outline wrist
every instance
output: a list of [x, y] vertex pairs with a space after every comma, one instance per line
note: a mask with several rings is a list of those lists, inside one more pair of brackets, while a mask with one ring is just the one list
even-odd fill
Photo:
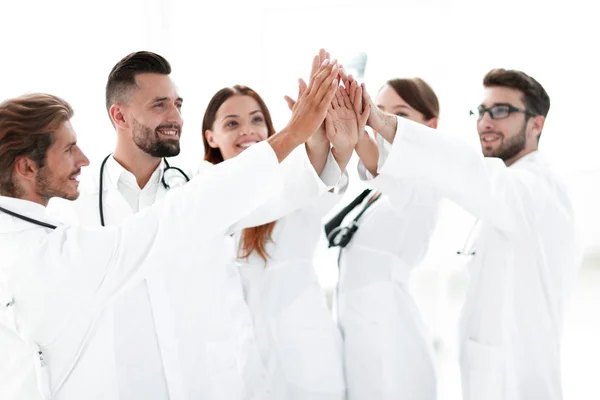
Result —
[[289, 125], [284, 128], [277, 134], [282, 136], [286, 141], [295, 147], [307, 142], [311, 137], [307, 135], [303, 130], [298, 128], [293, 125]]

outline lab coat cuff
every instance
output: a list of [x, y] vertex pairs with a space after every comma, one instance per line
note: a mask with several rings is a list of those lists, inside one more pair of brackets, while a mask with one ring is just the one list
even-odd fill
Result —
[[330, 149], [325, 165], [323, 170], [319, 176], [321, 180], [327, 187], [328, 190], [333, 189], [339, 186], [343, 181], [343, 177], [344, 175], [333, 155]]
[[377, 142], [380, 154], [378, 164], [378, 173], [389, 173], [393, 176], [396, 175], [394, 170], [400, 165], [402, 165], [401, 160], [398, 159], [400, 151], [402, 146], [403, 138], [406, 122], [405, 118], [397, 117], [397, 128], [392, 145], [380, 136], [382, 135], [378, 135]]
[[342, 173], [340, 178], [338, 182], [331, 190], [332, 193], [336, 194], [341, 195], [345, 193], [349, 185], [349, 175], [348, 173], [345, 169]]
[[369, 181], [375, 179], [375, 176], [368, 171], [363, 162], [359, 160], [358, 164], [357, 165], [357, 170], [359, 178], [363, 181]]

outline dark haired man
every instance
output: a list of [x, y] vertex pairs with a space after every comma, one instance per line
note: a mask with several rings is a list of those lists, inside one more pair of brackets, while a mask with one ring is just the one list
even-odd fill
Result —
[[[168, 194], [163, 201], [125, 219], [118, 225], [104, 228], [62, 225], [47, 216], [45, 207], [51, 197], [78, 198], [78, 174], [88, 161], [77, 145], [75, 133], [69, 121], [73, 112], [67, 102], [51, 95], [37, 94], [10, 99], [0, 105], [0, 260], [0, 399], [47, 399], [200, 398], [186, 393], [181, 381], [177, 386], [155, 385], [151, 379], [161, 379], [157, 374], [123, 387], [128, 378], [119, 374], [119, 349], [115, 313], [121, 296], [139, 285], [152, 271], [161, 267], [165, 270], [186, 262], [189, 271], [199, 268], [185, 256], [199, 245], [217, 238], [221, 241], [230, 227], [270, 198], [272, 192], [281, 188], [281, 162], [298, 146], [306, 141], [322, 123], [337, 88], [332, 83], [339, 72], [336, 64], [322, 66], [299, 102], [286, 128], [232, 160], [215, 167]], [[145, 359], [142, 354], [137, 365], [140, 369], [156, 359]], [[167, 348], [168, 357], [177, 357], [178, 349]], [[149, 394], [140, 385], [148, 385], [157, 390]], [[170, 112], [164, 120], [175, 121], [175, 113]], [[128, 303], [132, 310], [142, 310]], [[190, 348], [182, 347], [183, 354]]]
[[485, 75], [483, 100], [475, 112], [483, 156], [455, 138], [402, 118], [383, 113], [371, 104], [371, 115], [368, 124], [392, 145], [385, 161], [378, 169], [379, 174], [394, 177], [400, 182], [419, 182], [429, 186], [478, 217], [477, 236], [474, 246], [459, 253], [470, 258], [471, 282], [462, 315], [460, 334], [463, 398], [470, 400], [499, 400], [558, 399], [562, 398], [560, 352], [561, 325], [564, 306], [579, 266], [579, 254], [576, 243], [573, 212], [567, 191], [538, 151], [538, 144], [550, 106], [549, 95], [536, 80], [521, 71], [496, 69]]
[[[121, 398], [137, 397], [173, 400], [211, 396], [215, 389], [230, 388], [232, 393], [241, 390], [230, 381], [228, 385], [219, 383], [224, 375], [218, 365], [232, 365], [236, 343], [225, 327], [232, 311], [214, 312], [229, 300], [224, 293], [224, 237], [209, 242], [200, 240], [183, 254], [174, 252], [168, 268], [155, 268], [146, 278], [122, 296], [110, 309], [115, 353], [114, 359]], [[179, 155], [183, 121], [181, 109], [183, 100], [170, 76], [171, 66], [163, 56], [147, 51], [139, 51], [126, 56], [113, 67], [106, 84], [106, 108], [117, 134], [115, 153], [106, 157], [99, 167], [89, 169], [91, 173], [82, 175], [81, 196], [76, 202], [53, 201], [52, 211], [63, 218], [88, 226], [98, 225], [107, 226], [116, 225], [164, 198], [170, 190], [180, 187], [196, 174], [169, 164], [168, 157]], [[271, 200], [236, 223], [237, 228], [270, 222], [335, 185], [341, 174], [336, 162], [329, 157], [322, 171], [315, 171], [306, 153], [299, 149], [282, 164], [288, 176], [283, 191], [272, 191]], [[216, 342], [223, 343], [228, 335], [231, 342], [228, 351], [210, 352]], [[238, 371], [240, 385], [244, 371]], [[233, 320], [242, 320], [241, 316], [233, 315]], [[269, 386], [265, 381], [256, 385]]]

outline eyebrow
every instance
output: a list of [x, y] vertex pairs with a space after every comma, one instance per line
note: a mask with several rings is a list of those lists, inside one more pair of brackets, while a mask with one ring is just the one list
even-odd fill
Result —
[[64, 147], [64, 149], [69, 149], [67, 148], [72, 147], [76, 145], [78, 143], [75, 141], [74, 141], [67, 143]]
[[[495, 102], [497, 103], [493, 103], [490, 107], [499, 106], [510, 106], [517, 107], [507, 102]], [[481, 103], [480, 106], [486, 108], [485, 104]]]
[[[228, 118], [239, 118], [240, 116], [236, 114], [231, 114], [223, 117], [223, 121], [224, 120]], [[258, 109], [249, 113], [249, 115], [253, 115], [258, 113], [262, 113], [262, 110]]]
[[[169, 100], [169, 97], [156, 97], [152, 100], [152, 103], [154, 103]], [[183, 102], [183, 98], [179, 97], [178, 97], [174, 100], [176, 101]]]

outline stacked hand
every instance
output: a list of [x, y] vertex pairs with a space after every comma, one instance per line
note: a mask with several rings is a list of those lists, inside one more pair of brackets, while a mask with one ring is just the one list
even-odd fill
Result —
[[[312, 74], [308, 86], [301, 79], [300, 84], [299, 98], [292, 107], [292, 116], [287, 129], [294, 132], [298, 132], [300, 141], [304, 142], [312, 136], [322, 124], [327, 113], [327, 110], [337, 91], [338, 83], [337, 78], [339, 71], [339, 67], [337, 63], [326, 59], [320, 65], [313, 76]], [[312, 64], [314, 69], [315, 63]]]

